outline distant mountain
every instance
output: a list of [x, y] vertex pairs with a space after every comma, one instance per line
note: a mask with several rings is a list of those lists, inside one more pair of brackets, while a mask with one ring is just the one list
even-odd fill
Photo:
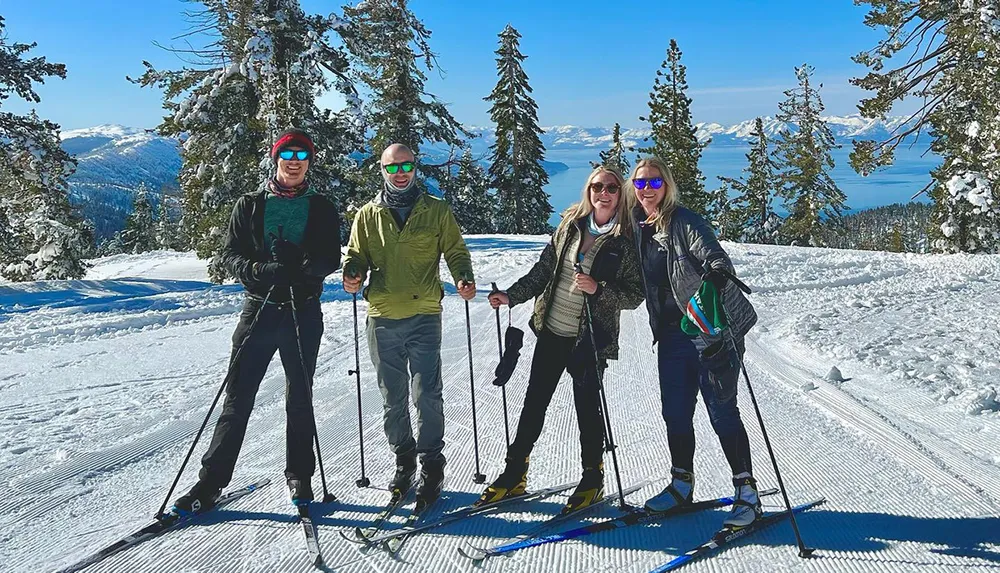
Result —
[[104, 125], [90, 128], [66, 131], [61, 134], [63, 148], [78, 159], [77, 171], [69, 178], [72, 201], [82, 207], [83, 215], [94, 223], [98, 240], [108, 238], [124, 226], [124, 222], [131, 208], [134, 190], [143, 182], [154, 194], [154, 204], [158, 205], [157, 193], [164, 189], [171, 193], [177, 193], [177, 178], [181, 164], [177, 141], [142, 130], [115, 125]]
[[[612, 127], [584, 127], [566, 125], [545, 127], [541, 139], [546, 149], [566, 149], [609, 148], [612, 141]], [[824, 116], [839, 143], [844, 144], [854, 139], [882, 139], [888, 136], [892, 131], [905, 124], [905, 117], [891, 118], [886, 121], [864, 119], [857, 114], [846, 116]], [[723, 146], [732, 145], [745, 145], [756, 121], [752, 119], [728, 126], [715, 123], [697, 123], [695, 127], [698, 138], [702, 141], [711, 140], [711, 145]], [[495, 142], [492, 128], [472, 127], [470, 131], [480, 136], [472, 141], [473, 151], [482, 152]], [[628, 146], [642, 145], [644, 139], [650, 136], [651, 132], [648, 128], [622, 128], [622, 141]], [[774, 137], [785, 128], [795, 131], [798, 127], [764, 116], [763, 121], [767, 137]]]
[[[156, 195], [162, 188], [176, 194], [177, 178], [181, 165], [178, 144], [175, 140], [159, 136], [148, 130], [112, 125], [102, 125], [90, 128], [66, 131], [61, 134], [63, 147], [78, 159], [78, 169], [70, 179], [72, 201], [83, 206], [84, 215], [95, 223], [98, 239], [107, 238], [123, 226], [131, 205], [133, 191], [143, 181]], [[543, 127], [542, 142], [547, 150], [602, 149], [611, 147], [612, 127], [584, 127], [565, 125]], [[839, 143], [848, 144], [850, 140], [860, 138], [883, 139], [905, 123], [905, 118], [892, 118], [887, 121], [867, 120], [856, 115], [824, 117], [830, 125]], [[697, 135], [703, 141], [711, 139], [711, 146], [743, 146], [749, 138], [755, 120], [750, 120], [727, 126], [715, 123], [696, 123]], [[470, 127], [470, 131], [478, 136], [469, 141], [475, 155], [486, 157], [495, 139], [492, 128]], [[628, 146], [639, 146], [650, 133], [648, 129], [629, 128], [622, 131], [623, 141]], [[764, 127], [769, 137], [774, 137], [783, 129], [796, 129], [770, 117], [764, 117]], [[551, 174], [566, 170], [568, 166], [562, 163], [546, 161], [543, 166]], [[448, 153], [439, 149], [428, 149], [427, 153], [433, 161], [444, 161]]]

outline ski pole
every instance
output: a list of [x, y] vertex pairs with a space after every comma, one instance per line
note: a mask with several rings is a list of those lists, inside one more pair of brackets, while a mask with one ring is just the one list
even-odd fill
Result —
[[[509, 428], [508, 409], [507, 404], [506, 385], [501, 386], [503, 407], [505, 435], [507, 449], [510, 445]], [[503, 359], [503, 342], [501, 332], [500, 312], [499, 307], [495, 309], [499, 356], [501, 363]], [[495, 282], [491, 283], [493, 292], [498, 292], [497, 284]]]
[[[590, 303], [590, 296], [584, 292], [584, 306], [590, 343], [594, 353], [594, 363], [595, 375], [602, 405], [602, 411], [605, 427], [605, 431], [608, 443], [607, 448], [611, 453], [618, 488], [620, 508], [624, 511], [631, 509], [625, 499], [616, 452], [617, 448], [614, 441], [605, 390], [603, 383], [603, 372], [601, 368], [594, 332]], [[573, 267], [577, 273], [583, 273], [582, 266], [578, 263]]]
[[263, 301], [255, 314], [246, 334], [234, 353], [228, 366], [227, 372], [217, 393], [173, 481], [163, 502], [155, 515], [155, 519], [159, 520], [164, 517], [164, 511], [191, 457], [196, 446], [199, 441], [216, 406], [231, 378], [245, 344], [252, 334], [261, 313], [267, 304], [275, 287], [271, 286], [268, 291]]
[[313, 424], [313, 439], [316, 450], [317, 457], [324, 494], [323, 501], [325, 503], [336, 501], [336, 497], [329, 492], [327, 485], [318, 436], [318, 429], [316, 424], [313, 400], [312, 385], [313, 377], [307, 368], [302, 347], [301, 335], [297, 313], [293, 286], [289, 285], [289, 294], [296, 340], [301, 367], [303, 371], [303, 375], [307, 390], [309, 401], [310, 412]]
[[480, 484], [485, 483], [486, 477], [480, 470], [480, 464], [478, 440], [477, 415], [475, 393], [475, 387], [473, 365], [470, 312], [469, 307], [469, 303], [466, 299], [465, 304], [465, 309], [469, 364], [471, 396], [473, 424], [475, 460], [476, 468], [473, 478], [475, 483]]
[[[785, 487], [778, 466], [764, 423], [747, 371], [743, 357], [737, 349], [740, 362], [740, 368], [747, 386], [751, 399], [761, 430], [763, 439], [769, 455], [795, 536], [799, 550], [799, 558], [810, 558], [816, 549], [806, 547], [800, 533], [794, 513]], [[739, 280], [731, 273], [726, 271], [722, 273], [747, 294], [751, 294], [751, 289]], [[719, 289], [719, 295], [723, 310], [727, 317], [731, 315], [726, 307], [722, 289]], [[727, 329], [734, 347], [737, 345], [731, 330]]]
[[348, 369], [348, 376], [355, 375], [356, 381], [359, 434], [359, 441], [361, 472], [361, 478], [356, 481], [357, 487], [366, 487], [370, 486], [370, 480], [366, 477], [365, 470], [365, 463], [362, 410], [360, 367], [358, 330], [357, 321], [358, 317], [357, 308], [357, 294], [356, 291], [353, 295], [354, 335], [355, 363], [355, 369]]

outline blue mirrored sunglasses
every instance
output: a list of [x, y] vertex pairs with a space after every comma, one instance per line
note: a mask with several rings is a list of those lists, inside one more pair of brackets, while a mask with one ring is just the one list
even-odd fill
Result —
[[652, 178], [648, 179], [636, 178], [632, 180], [632, 182], [636, 189], [642, 190], [646, 188], [648, 182], [649, 187], [655, 190], [657, 190], [661, 188], [663, 184], [663, 178]]
[[278, 154], [279, 157], [284, 160], [293, 160], [293, 157], [295, 160], [304, 161], [310, 158], [310, 152], [307, 150], [298, 150], [284, 149], [286, 150], [281, 150]]

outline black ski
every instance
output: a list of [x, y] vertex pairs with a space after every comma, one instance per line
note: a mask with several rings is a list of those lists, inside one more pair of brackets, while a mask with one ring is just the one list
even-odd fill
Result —
[[[403, 526], [399, 531], [403, 532], [408, 531], [412, 533], [424, 518], [429, 508], [435, 504], [436, 499], [428, 504], [419, 499], [414, 509], [407, 518]], [[382, 542], [382, 547], [392, 555], [396, 555], [401, 549], [403, 545], [411, 536], [406, 534], [388, 539]]]
[[[59, 571], [56, 573], [73, 573], [100, 561], [110, 556], [174, 528], [179, 525], [190, 523], [203, 514], [190, 514], [182, 516], [174, 513], [167, 513], [163, 517], [125, 537], [101, 549], [82, 560]], [[241, 488], [227, 492], [218, 499], [213, 507], [204, 513], [225, 505], [235, 500], [250, 494], [270, 483], [270, 479], [264, 479]]]
[[380, 532], [387, 522], [390, 517], [404, 505], [410, 494], [414, 490], [412, 486], [405, 495], [393, 496], [367, 528], [355, 527], [351, 536], [343, 531], [339, 532], [342, 537], [347, 540], [356, 543], [370, 545], [370, 539]]
[[468, 517], [493, 511], [499, 511], [508, 506], [520, 502], [537, 500], [561, 493], [575, 486], [574, 482], [499, 500], [495, 502], [478, 506], [469, 506], [445, 514], [435, 520], [429, 522], [418, 524], [411, 528], [405, 529], [398, 529], [375, 536], [362, 542], [372, 545], [380, 544], [394, 538], [414, 535], [420, 532], [450, 524]]
[[322, 567], [324, 562], [318, 540], [318, 534], [315, 524], [311, 518], [309, 504], [301, 504], [297, 506], [300, 522], [303, 530], [306, 547], [308, 553], [312, 564], [317, 567]]
[[[789, 517], [788, 510], [766, 514], [748, 526], [740, 528], [725, 527], [718, 531], [710, 540], [663, 565], [655, 569], [650, 573], [661, 573], [674, 570], [695, 560], [713, 553], [736, 541], [785, 519]], [[825, 503], [825, 498], [821, 498], [793, 507], [792, 512], [799, 513]]]

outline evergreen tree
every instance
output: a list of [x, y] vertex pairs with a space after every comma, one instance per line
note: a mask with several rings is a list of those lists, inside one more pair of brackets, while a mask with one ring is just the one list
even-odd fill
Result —
[[824, 245], [836, 248], [920, 253], [928, 251], [928, 231], [933, 226], [931, 222], [934, 209], [932, 204], [911, 202], [904, 204], [896, 204], [863, 210], [834, 220], [824, 221], [822, 233]]
[[777, 187], [774, 162], [771, 157], [762, 120], [759, 116], [755, 121], [753, 130], [750, 135], [750, 152], [746, 154], [748, 165], [744, 170], [745, 178], [719, 178], [730, 185], [737, 195], [733, 202], [736, 206], [737, 226], [743, 230], [734, 237], [745, 242], [767, 244], [775, 242], [779, 221], [771, 206], [773, 196]]
[[786, 127], [779, 135], [775, 150], [776, 164], [781, 185], [779, 193], [784, 199], [789, 212], [781, 231], [787, 241], [793, 244], [820, 246], [819, 229], [823, 218], [839, 217], [845, 208], [846, 197], [829, 174], [835, 164], [831, 154], [832, 149], [839, 148], [829, 127], [821, 117], [824, 107], [817, 88], [810, 81], [814, 68], [804, 64], [794, 70], [800, 87], [784, 91], [787, 99], [779, 105], [778, 120], [797, 126], [794, 131]]
[[123, 253], [138, 254], [154, 250], [158, 248], [156, 233], [156, 225], [153, 214], [153, 208], [149, 200], [148, 189], [144, 182], [139, 187], [134, 193], [132, 211], [126, 220], [124, 229], [120, 232], [119, 247]]
[[[81, 278], [87, 269], [82, 259], [92, 253], [93, 234], [70, 204], [67, 179], [75, 169], [75, 162], [60, 146], [58, 125], [42, 119], [33, 111], [26, 115], [0, 111], [0, 276], [17, 281]], [[34, 90], [34, 83], [44, 83], [46, 77], [65, 78], [66, 70], [63, 64], [50, 63], [43, 57], [24, 58], [25, 54], [35, 48], [36, 44], [8, 43], [3, 16], [0, 16], [0, 107], [12, 94], [30, 103], [40, 103], [40, 98]]]
[[[1000, 252], [1000, 191], [995, 183], [1000, 180], [1000, 126], [996, 119], [1000, 113], [1000, 96], [996, 89], [996, 78], [1000, 76], [1000, 9], [995, 0], [930, 1], [860, 0], [872, 5], [864, 24], [886, 33], [874, 49], [856, 55], [853, 60], [870, 68], [869, 74], [851, 82], [876, 94], [858, 105], [863, 117], [882, 118], [890, 112], [895, 102], [908, 97], [922, 103], [908, 124], [882, 142], [858, 141], [851, 155], [852, 167], [864, 175], [893, 162], [893, 150], [910, 137], [928, 131], [931, 137], [930, 149], [944, 158], [941, 167], [931, 173], [930, 195], [934, 204], [934, 226], [929, 237], [935, 252]], [[887, 64], [895, 55], [899, 64], [893, 68]]]
[[729, 197], [730, 185], [725, 178], [720, 177], [721, 186], [709, 193], [708, 219], [713, 226], [719, 239], [734, 241], [739, 239], [740, 232], [739, 225], [739, 212], [733, 200]]
[[690, 109], [691, 99], [687, 97], [686, 68], [681, 62], [682, 53], [675, 40], [671, 39], [666, 59], [656, 74], [648, 105], [650, 109], [648, 117], [639, 117], [645, 122], [648, 118], [651, 128], [651, 144], [637, 151], [661, 157], [670, 168], [679, 190], [680, 202], [690, 209], [703, 215], [708, 215], [709, 196], [705, 189], [705, 179], [699, 168], [700, 157], [709, 142], [698, 142]]
[[449, 182], [449, 190], [447, 196], [457, 220], [463, 232], [470, 234], [481, 234], [494, 232], [493, 219], [496, 207], [495, 202], [488, 192], [488, 179], [484, 170], [473, 157], [470, 150], [466, 149], [458, 163], [457, 173]]
[[171, 212], [170, 203], [171, 199], [165, 191], [161, 191], [159, 202], [159, 210], [156, 222], [155, 236], [157, 248], [163, 250], [181, 250], [178, 224]]
[[489, 114], [496, 126], [495, 131], [496, 141], [491, 147], [489, 174], [490, 188], [495, 189], [497, 200], [496, 231], [502, 233], [546, 234], [552, 231], [548, 222], [553, 210], [544, 188], [548, 183], [548, 176], [543, 167], [544, 151], [540, 136], [543, 131], [538, 127], [537, 106], [531, 95], [532, 90], [521, 63], [527, 58], [519, 50], [520, 34], [509, 23], [499, 35], [499, 48], [495, 51], [499, 79], [491, 94], [484, 99], [492, 103]]
[[344, 14], [348, 24], [344, 35], [346, 47], [358, 64], [355, 68], [357, 78], [368, 88], [372, 98], [365, 109], [364, 120], [372, 135], [368, 142], [370, 154], [365, 163], [363, 179], [367, 196], [381, 188], [382, 176], [377, 172], [379, 155], [391, 143], [402, 143], [409, 147], [417, 157], [419, 170], [425, 177], [438, 180], [447, 176], [448, 165], [435, 165], [422, 160], [420, 149], [425, 143], [461, 147], [461, 135], [469, 136], [443, 103], [425, 90], [426, 76], [424, 70], [433, 71], [438, 64], [429, 44], [431, 32], [409, 9], [407, 0], [368, 0], [353, 6], [344, 6]]
[[[177, 71], [158, 71], [145, 61], [146, 72], [135, 82], [164, 89], [164, 107], [169, 113], [158, 128], [161, 135], [183, 138], [180, 182], [183, 193], [184, 233], [201, 258], [213, 258], [208, 271], [212, 280], [221, 281], [228, 273], [215, 258], [221, 249], [233, 204], [240, 195], [255, 191], [273, 175], [274, 167], [268, 153], [276, 136], [291, 125], [308, 131], [318, 151], [310, 163], [309, 180], [312, 189], [348, 206], [356, 199], [349, 154], [361, 148], [358, 99], [348, 75], [348, 60], [343, 50], [329, 45], [330, 35], [340, 35], [346, 24], [336, 16], [310, 16], [303, 13], [297, 0], [278, 0], [231, 2], [224, 0], [201, 0], [204, 10], [190, 15], [193, 26], [216, 35], [217, 39], [205, 48], [187, 51], [198, 66]], [[334, 89], [346, 98], [348, 105], [338, 113], [317, 107], [317, 97]]]
[[628, 176], [630, 169], [630, 163], [627, 157], [625, 148], [621, 140], [620, 123], [615, 123], [612, 136], [612, 145], [610, 149], [605, 151], [600, 152], [600, 165], [617, 168], [623, 174]]

